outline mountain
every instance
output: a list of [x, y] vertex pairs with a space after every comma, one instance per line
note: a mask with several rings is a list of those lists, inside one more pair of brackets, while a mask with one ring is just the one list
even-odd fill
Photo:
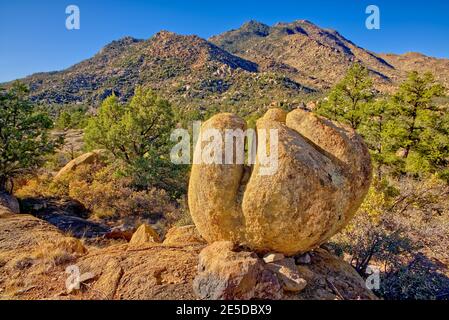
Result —
[[152, 88], [177, 105], [187, 108], [205, 108], [213, 106], [230, 111], [253, 111], [275, 103], [299, 104], [310, 93], [323, 93], [341, 79], [353, 62], [361, 63], [371, 71], [377, 89], [382, 92], [392, 92], [411, 70], [432, 71], [443, 84], [449, 85], [449, 60], [432, 58], [416, 53], [402, 55], [386, 54], [376, 54], [358, 46], [334, 30], [321, 28], [306, 20], [299, 20], [291, 23], [279, 23], [271, 26], [255, 21], [247, 22], [238, 29], [211, 37], [208, 41], [193, 35], [185, 36], [163, 31], [144, 41], [128, 37], [110, 43], [93, 57], [62, 71], [35, 74], [21, 80], [30, 86], [33, 101], [58, 104], [81, 103], [96, 107], [107, 96], [114, 93], [123, 101], [130, 99], [136, 85], [144, 85]]
[[419, 54], [408, 54], [400, 56], [389, 54], [380, 55], [362, 48], [350, 41], [334, 30], [321, 28], [306, 20], [300, 20], [290, 23], [279, 23], [271, 27], [256, 21], [250, 21], [241, 27], [210, 38], [209, 40], [223, 49], [248, 60], [258, 63], [262, 70], [282, 71], [293, 80], [318, 89], [327, 89], [340, 80], [352, 63], [357, 62], [368, 68], [371, 72], [378, 90], [386, 92], [392, 91], [400, 81], [406, 77], [407, 72], [414, 70], [423, 71], [431, 71], [444, 83], [449, 83], [449, 60], [432, 58]]
[[351, 64], [358, 62], [364, 65], [371, 70], [377, 84], [382, 88], [391, 86], [392, 82], [391, 76], [395, 71], [394, 67], [373, 53], [357, 46], [334, 30], [323, 29], [306, 20], [300, 20], [290, 23], [279, 23], [271, 27], [256, 21], [247, 22], [239, 29], [226, 32], [208, 39], [225, 50], [244, 58], [258, 63], [263, 70], [281, 70], [294, 79], [307, 85], [321, 89], [326, 89], [330, 87], [342, 77]]
[[399, 70], [403, 73], [418, 70], [422, 72], [426, 72], [428, 71], [432, 73], [438, 81], [439, 81], [447, 88], [449, 88], [449, 59], [440, 59], [427, 56], [420, 53], [412, 52], [400, 55], [394, 54], [379, 54], [379, 56]]
[[184, 36], [165, 31], [161, 31], [146, 41], [128, 37], [112, 42], [91, 58], [60, 72], [40, 73], [28, 77], [22, 80], [30, 86], [33, 100], [48, 103], [84, 103], [96, 105], [113, 92], [122, 100], [126, 100], [131, 96], [136, 85], [146, 85], [161, 93], [166, 97], [182, 105], [204, 104], [204, 98], [211, 104], [254, 103], [254, 99], [266, 97], [275, 98], [293, 97], [302, 92], [310, 93], [313, 91], [282, 75], [271, 72], [259, 72], [258, 64], [236, 56], [197, 36]]

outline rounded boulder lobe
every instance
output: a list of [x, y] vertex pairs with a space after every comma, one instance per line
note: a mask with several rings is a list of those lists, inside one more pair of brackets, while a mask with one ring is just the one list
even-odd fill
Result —
[[236, 243], [243, 241], [243, 228], [244, 224], [241, 205], [238, 202], [240, 190], [240, 184], [244, 171], [244, 166], [240, 164], [224, 164], [225, 145], [222, 140], [221, 149], [222, 158], [218, 163], [206, 163], [202, 160], [207, 155], [212, 138], [209, 140], [206, 135], [212, 135], [217, 132], [224, 138], [226, 129], [242, 130], [246, 130], [246, 124], [244, 120], [233, 114], [224, 113], [214, 116], [203, 124], [201, 130], [200, 134], [205, 141], [199, 140], [195, 149], [194, 156], [194, 163], [192, 167], [189, 185], [188, 198], [189, 207], [194, 222], [203, 238], [209, 243], [217, 241], [232, 241]]
[[[198, 163], [193, 165], [189, 188], [189, 201], [190, 211], [200, 233], [208, 242], [228, 240], [261, 253], [278, 252], [289, 256], [308, 251], [320, 245], [344, 227], [355, 213], [362, 202], [371, 182], [371, 163], [368, 150], [360, 136], [352, 129], [304, 110], [298, 109], [286, 114], [280, 109], [270, 109], [266, 115], [257, 121], [257, 136], [261, 137], [264, 130], [269, 140], [273, 133], [277, 135], [277, 150], [272, 150], [269, 142], [258, 138], [256, 162], [250, 170], [242, 164], [212, 164]], [[226, 129], [245, 128], [244, 121], [232, 114], [221, 114], [211, 118], [201, 129], [214, 128], [221, 132]], [[277, 151], [275, 170], [267, 172], [260, 153], [267, 151], [271, 153]], [[243, 178], [249, 170], [249, 180]]]

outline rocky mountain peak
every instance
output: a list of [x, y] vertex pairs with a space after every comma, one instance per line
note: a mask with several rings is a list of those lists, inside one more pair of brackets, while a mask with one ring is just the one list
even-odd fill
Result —
[[268, 35], [270, 30], [270, 26], [254, 20], [250, 20], [242, 25], [240, 29], [244, 32], [252, 33], [252, 34], [263, 37]]
[[115, 40], [103, 47], [100, 53], [103, 52], [120, 49], [125, 49], [129, 46], [136, 43], [142, 42], [144, 40], [134, 38], [130, 36], [126, 36], [116, 40]]
[[[410, 70], [435, 71], [436, 77], [447, 85], [449, 81], [446, 74], [439, 71], [449, 69], [448, 59], [436, 59], [413, 53], [402, 55], [383, 55], [375, 54], [356, 45], [334, 30], [322, 28], [307, 20], [278, 23], [272, 26], [251, 19], [237, 29], [228, 31], [205, 40], [195, 35], [180, 35], [163, 29], [145, 41], [128, 36], [109, 43], [93, 57], [62, 71], [35, 74], [21, 80], [30, 86], [33, 101], [47, 103], [87, 103], [96, 105], [113, 91], [124, 101], [131, 97], [137, 84], [142, 84], [163, 90], [168, 98], [176, 100], [180, 95], [204, 99], [212, 95], [220, 102], [224, 92], [231, 101], [238, 100], [243, 96], [250, 100], [252, 96], [269, 96], [272, 101], [277, 96], [298, 95], [293, 91], [308, 88], [312, 91], [326, 90], [338, 82], [353, 63], [360, 63], [370, 70], [379, 91], [391, 91], [399, 80]], [[235, 87], [235, 98], [228, 93], [233, 83]], [[234, 72], [253, 74], [236, 78]], [[189, 89], [187, 93], [181, 88], [197, 88], [197, 92]], [[245, 90], [249, 90], [251, 94], [240, 90], [243, 82]], [[269, 91], [263, 83], [269, 83]]]

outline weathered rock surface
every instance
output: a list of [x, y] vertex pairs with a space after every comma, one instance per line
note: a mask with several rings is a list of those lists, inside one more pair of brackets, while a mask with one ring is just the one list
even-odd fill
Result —
[[267, 263], [266, 266], [267, 269], [273, 271], [277, 276], [281, 283], [284, 290], [294, 292], [299, 292], [303, 290], [307, 285], [307, 281], [300, 276], [298, 269], [293, 258], [287, 258], [273, 262]]
[[300, 293], [301, 299], [332, 300], [374, 300], [378, 298], [366, 287], [365, 282], [358, 274], [353, 267], [343, 260], [331, 254], [322, 248], [319, 248], [310, 253], [311, 259], [311, 263], [307, 265], [298, 265], [299, 274], [307, 281], [307, 287]]
[[[197, 299], [192, 283], [198, 272], [199, 254], [205, 245], [191, 244], [173, 246], [150, 242], [131, 246], [124, 244], [110, 246], [105, 248], [87, 247], [88, 251], [78, 250], [79, 246], [69, 244], [74, 240], [69, 240], [54, 227], [46, 222], [28, 215], [11, 214], [0, 219], [0, 299], [177, 299], [186, 300]], [[375, 299], [374, 295], [366, 288], [364, 282], [351, 266], [322, 249], [318, 249], [310, 253], [311, 264], [297, 266], [301, 277], [308, 281], [306, 288], [298, 293], [283, 293], [282, 299]], [[89, 274], [96, 275], [87, 285], [81, 285], [80, 290], [67, 295], [66, 282], [68, 275], [65, 268], [77, 265], [82, 275]], [[259, 284], [266, 284], [265, 288], [260, 285], [258, 292], [269, 292], [273, 287], [272, 274], [264, 273]], [[247, 258], [256, 260], [251, 253], [246, 253]], [[262, 265], [257, 261], [254, 265]]]
[[202, 250], [199, 256], [198, 274], [193, 283], [193, 290], [200, 299], [225, 300], [274, 299], [278, 299], [282, 297], [281, 286], [275, 275], [264, 268], [264, 263], [255, 253], [242, 251], [243, 252], [235, 252], [233, 242], [225, 241], [213, 243]]
[[[279, 252], [290, 255], [308, 251], [319, 246], [346, 225], [359, 207], [369, 187], [371, 179], [371, 164], [368, 150], [360, 136], [352, 129], [300, 109], [294, 110], [288, 114], [278, 109], [273, 109], [257, 122], [257, 129], [278, 130], [278, 169], [273, 175], [261, 175], [262, 166], [259, 161], [254, 165], [251, 176], [247, 184], [241, 184], [245, 171], [244, 165], [234, 164], [210, 164], [202, 163], [193, 165], [189, 187], [189, 204], [191, 215], [201, 235], [210, 243], [217, 241], [229, 241], [246, 246], [258, 252]], [[230, 114], [220, 114], [213, 117], [203, 124], [202, 132], [211, 128], [216, 129], [223, 134], [226, 129], [245, 129], [245, 122], [237, 116]], [[196, 159], [200, 149], [198, 144], [195, 150]], [[260, 148], [262, 141], [258, 141], [258, 153]]]
[[197, 244], [204, 244], [206, 243], [199, 233], [197, 229], [194, 225], [185, 225], [187, 226], [176, 227], [176, 226], [169, 229], [164, 239], [163, 243], [167, 245], [174, 245]]
[[[29, 215], [21, 214], [19, 215], [10, 213], [9, 215], [0, 218], [0, 259], [7, 263], [12, 262], [16, 258], [20, 258], [22, 254], [31, 254], [35, 251], [41, 249], [45, 245], [50, 245], [72, 247], [71, 251], [80, 251], [78, 244], [71, 246], [69, 242], [71, 242], [73, 238], [64, 237], [55, 227], [46, 222]], [[63, 243], [67, 240], [65, 246]]]
[[150, 242], [160, 242], [160, 238], [156, 231], [150, 226], [145, 224], [142, 224], [136, 231], [129, 242], [129, 244], [142, 244]]

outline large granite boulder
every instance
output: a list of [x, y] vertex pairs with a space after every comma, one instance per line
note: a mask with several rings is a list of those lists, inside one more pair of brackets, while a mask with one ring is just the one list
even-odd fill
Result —
[[[217, 241], [228, 241], [248, 247], [257, 252], [279, 252], [289, 256], [316, 248], [344, 227], [355, 213], [365, 197], [371, 182], [371, 163], [368, 150], [360, 136], [352, 129], [306, 111], [298, 109], [287, 114], [279, 109], [270, 109], [265, 116], [257, 121], [257, 131], [259, 138], [263, 129], [277, 131], [278, 141], [277, 169], [271, 174], [262, 173], [264, 166], [259, 160], [259, 151], [270, 148], [262, 145], [268, 141], [257, 140], [257, 161], [251, 169], [242, 164], [209, 164], [204, 162], [200, 151], [207, 148], [208, 142], [200, 140], [196, 147], [189, 187], [189, 207], [194, 222], [203, 238], [210, 243]], [[233, 114], [219, 114], [206, 121], [201, 128], [202, 133], [209, 129], [214, 129], [224, 137], [227, 129], [245, 130], [245, 121]], [[224, 163], [225, 143], [222, 144], [223, 162]]]

